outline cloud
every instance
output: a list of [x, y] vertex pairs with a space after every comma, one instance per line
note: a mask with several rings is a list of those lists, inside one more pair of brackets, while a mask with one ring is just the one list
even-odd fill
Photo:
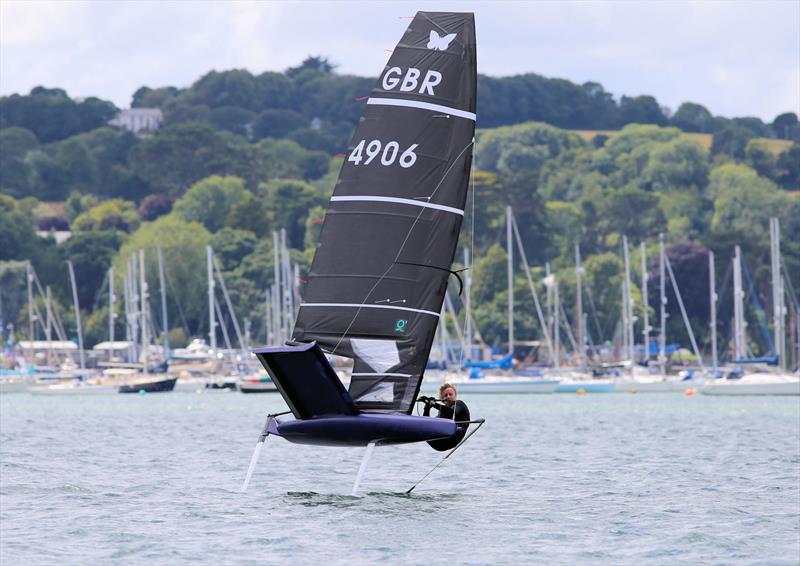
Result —
[[[285, 70], [312, 54], [325, 56], [338, 65], [338, 72], [376, 77], [409, 21], [417, 9], [438, 11], [464, 8], [464, 4], [439, 2], [263, 2], [242, 0], [234, 2], [85, 1], [81, 2], [0, 2], [0, 93], [26, 92], [38, 84], [63, 87], [73, 96], [99, 95], [125, 107], [139, 86], [188, 86], [208, 71], [244, 68], [254, 73]], [[755, 115], [769, 121], [780, 112], [800, 110], [800, 2], [717, 2], [476, 2], [465, 5], [476, 14], [479, 72], [496, 76], [529, 72], [581, 82], [596, 81], [617, 95], [650, 94], [674, 109], [686, 99], [706, 105], [715, 115]]]

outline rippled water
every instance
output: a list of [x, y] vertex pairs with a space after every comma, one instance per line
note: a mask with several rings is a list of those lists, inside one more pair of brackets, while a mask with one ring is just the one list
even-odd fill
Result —
[[488, 424], [409, 496], [403, 494], [442, 457], [424, 445], [376, 448], [357, 497], [349, 496], [364, 449], [336, 449], [294, 445], [269, 437], [247, 493], [238, 493], [266, 413], [285, 409], [278, 395], [202, 394], [54, 398], [12, 394], [0, 397], [0, 561], [4, 565], [54, 563], [333, 563], [367, 562], [457, 564], [513, 563], [698, 564], [797, 564], [800, 560], [800, 403], [797, 398], [716, 398], [675, 395], [630, 395], [470, 396], [467, 400], [474, 417], [485, 416]]

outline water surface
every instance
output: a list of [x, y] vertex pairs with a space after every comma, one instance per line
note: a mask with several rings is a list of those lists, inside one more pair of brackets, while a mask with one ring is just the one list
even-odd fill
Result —
[[403, 494], [442, 457], [425, 445], [377, 447], [363, 478], [358, 498], [349, 496], [364, 450], [293, 445], [274, 437], [268, 439], [247, 494], [238, 493], [266, 413], [286, 410], [279, 395], [169, 394], [39, 398], [25, 394], [0, 396], [0, 561], [3, 565], [62, 563], [326, 563], [505, 564], [520, 562], [558, 564], [797, 564], [800, 560], [800, 403], [797, 398], [717, 398], [676, 395], [471, 395], [465, 398], [474, 417], [487, 417], [487, 424], [461, 449], [408, 496]]

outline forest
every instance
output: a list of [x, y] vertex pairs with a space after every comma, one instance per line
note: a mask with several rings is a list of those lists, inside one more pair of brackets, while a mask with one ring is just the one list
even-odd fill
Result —
[[[65, 261], [74, 263], [87, 348], [108, 337], [108, 269], [122, 275], [133, 252], [146, 250], [151, 289], [158, 288], [155, 248], [162, 247], [167, 271], [171, 345], [208, 333], [205, 246], [214, 247], [240, 321], [247, 318], [255, 342], [264, 340], [264, 293], [273, 280], [272, 231], [285, 229], [293, 260], [301, 266], [301, 280], [312, 259], [320, 223], [353, 131], [375, 78], [340, 75], [326, 58], [311, 57], [293, 69], [256, 75], [244, 70], [211, 71], [188, 87], [141, 87], [132, 95], [132, 108], [161, 108], [165, 120], [157, 132], [141, 135], [107, 125], [120, 109], [100, 98], [72, 99], [63, 89], [42, 87], [0, 98], [0, 315], [6, 338], [25, 339], [28, 326], [25, 264], [30, 261], [43, 285], [52, 287], [56, 305], [72, 337], [76, 327]], [[790, 283], [797, 289], [800, 278], [800, 129], [796, 113], [785, 112], [769, 123], [753, 117], [725, 118], [689, 101], [672, 112], [649, 95], [615, 97], [597, 83], [579, 84], [528, 74], [510, 77], [479, 77], [478, 127], [470, 202], [462, 232], [462, 245], [474, 247], [472, 302], [479, 331], [489, 345], [500, 345], [505, 338], [507, 302], [505, 235], [505, 207], [513, 206], [535, 282], [542, 287], [546, 263], [559, 282], [565, 310], [572, 314], [575, 301], [575, 245], [581, 247], [590, 339], [596, 344], [611, 342], [619, 331], [623, 235], [632, 244], [633, 292], [638, 317], [642, 308], [640, 243], [645, 242], [651, 324], [656, 327], [658, 238], [661, 233], [695, 332], [707, 349], [709, 332], [708, 250], [715, 252], [719, 301], [718, 332], [730, 337], [732, 312], [731, 256], [739, 244], [751, 282], [746, 316], [755, 330], [760, 317], [754, 298], [771, 314], [769, 217], [781, 222], [783, 259]], [[516, 338], [535, 339], [542, 337], [521, 265], [516, 267]], [[667, 332], [672, 342], [688, 343], [676, 300], [669, 294]], [[767, 346], [760, 332], [750, 331], [751, 351], [762, 354]], [[72, 236], [59, 244], [53, 235], [67, 230]]]

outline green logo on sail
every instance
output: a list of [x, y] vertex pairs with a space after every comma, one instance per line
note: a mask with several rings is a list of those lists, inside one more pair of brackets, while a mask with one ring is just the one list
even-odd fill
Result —
[[400, 319], [398, 319], [395, 324], [395, 332], [397, 332], [404, 333], [408, 320]]

